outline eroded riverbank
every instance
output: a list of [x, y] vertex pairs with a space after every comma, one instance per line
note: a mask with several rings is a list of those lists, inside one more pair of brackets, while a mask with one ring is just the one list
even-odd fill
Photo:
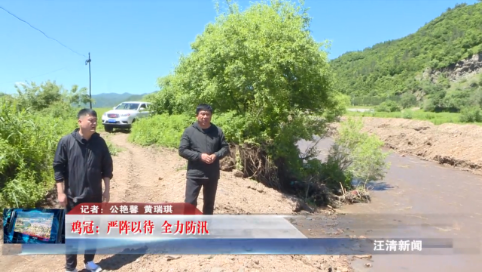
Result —
[[[345, 206], [337, 210], [337, 225], [340, 230], [338, 237], [394, 238], [450, 238], [454, 243], [451, 248], [440, 249], [438, 253], [411, 255], [375, 255], [369, 260], [354, 261], [352, 264], [355, 271], [479, 271], [482, 266], [481, 243], [479, 231], [482, 227], [482, 200], [479, 196], [482, 189], [482, 180], [479, 169], [482, 164], [479, 158], [482, 153], [482, 142], [478, 135], [482, 136], [482, 130], [479, 126], [465, 125], [452, 125], [434, 126], [426, 122], [398, 119], [364, 118], [364, 131], [375, 134], [385, 141], [387, 147], [393, 150], [388, 159], [391, 166], [384, 180], [372, 184], [371, 192], [372, 202]], [[324, 235], [324, 226], [315, 218], [303, 221], [303, 227], [310, 230], [312, 236]], [[319, 158], [323, 159], [333, 142], [329, 137], [319, 142], [318, 148], [321, 152]], [[308, 147], [309, 142], [300, 142], [300, 149]], [[450, 161], [458, 162], [451, 165]], [[462, 169], [474, 172], [460, 171]]]
[[[471, 124], [464, 125], [456, 124], [449, 124], [435, 125], [428, 121], [424, 121], [395, 118], [386, 118], [364, 117], [362, 119], [364, 124], [363, 131], [376, 135], [384, 142], [386, 147], [395, 151], [400, 154], [412, 155], [422, 159], [453, 167], [458, 169], [472, 172], [476, 174], [482, 174], [482, 126]], [[332, 125], [330, 132], [336, 135], [336, 130], [339, 126], [339, 122]], [[346, 118], [342, 118], [341, 121], [346, 120]]]

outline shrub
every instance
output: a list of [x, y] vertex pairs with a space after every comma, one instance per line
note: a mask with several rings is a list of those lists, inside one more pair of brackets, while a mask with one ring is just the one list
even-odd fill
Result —
[[362, 132], [363, 122], [359, 119], [350, 118], [341, 124], [338, 136], [335, 141], [336, 145], [333, 150], [334, 152], [332, 156], [337, 156], [340, 158], [337, 160], [343, 162], [342, 168], [347, 170], [351, 176], [362, 181], [365, 184], [370, 181], [375, 181], [383, 179], [389, 166], [386, 160], [388, 153], [382, 151], [383, 143], [378, 137]]
[[426, 98], [423, 102], [423, 110], [426, 112], [434, 112], [436, 110], [437, 106], [434, 100], [430, 98]]
[[401, 95], [400, 104], [402, 107], [403, 108], [409, 108], [416, 105], [417, 103], [417, 99], [415, 95], [410, 93], [405, 93]]
[[174, 115], [162, 114], [140, 119], [134, 123], [129, 136], [129, 140], [143, 146], [154, 145], [158, 145], [171, 148], [179, 148], [180, 139], [185, 128], [193, 123], [193, 117], [184, 114]]
[[0, 144], [0, 186], [1, 190], [0, 199], [0, 205], [14, 207], [33, 207], [38, 201], [43, 199], [47, 192], [53, 188], [54, 183], [52, 163], [57, 143], [60, 137], [73, 131], [76, 126], [75, 118], [57, 117], [27, 110], [18, 110], [18, 103], [10, 101], [0, 101]]
[[396, 102], [392, 101], [386, 101], [375, 107], [375, 110], [379, 112], [396, 112], [401, 110], [401, 108]]
[[482, 122], [481, 108], [474, 106], [471, 107], [466, 107], [462, 109], [460, 115], [460, 119], [459, 117], [460, 122], [468, 123], [469, 122]]
[[409, 109], [405, 109], [404, 111], [403, 109], [401, 116], [403, 117], [401, 118], [408, 119], [412, 119], [413, 117], [413, 111]]

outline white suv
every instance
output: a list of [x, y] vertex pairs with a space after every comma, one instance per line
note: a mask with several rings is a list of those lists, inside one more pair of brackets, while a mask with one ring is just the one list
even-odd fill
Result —
[[151, 104], [147, 102], [137, 101], [131, 101], [127, 102], [123, 102], [109, 111], [103, 114], [102, 119], [102, 123], [104, 126], [106, 132], [112, 132], [114, 128], [125, 128], [129, 129], [132, 127], [132, 123], [136, 120], [143, 117], [147, 117], [149, 114], [149, 108]]

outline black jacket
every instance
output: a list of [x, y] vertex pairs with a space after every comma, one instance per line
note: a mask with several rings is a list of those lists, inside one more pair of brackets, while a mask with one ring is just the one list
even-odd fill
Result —
[[[179, 155], [188, 160], [187, 177], [191, 178], [214, 179], [219, 179], [220, 175], [220, 169], [219, 160], [229, 154], [229, 146], [225, 139], [222, 129], [212, 124], [205, 132], [196, 121], [192, 125], [186, 128], [181, 138], [179, 149]], [[216, 160], [211, 164], [204, 163], [201, 159], [201, 153], [206, 153], [209, 155], [216, 154]]]
[[95, 201], [102, 200], [102, 180], [104, 177], [113, 178], [113, 161], [105, 141], [98, 133], [94, 133], [88, 141], [82, 138], [79, 133], [79, 129], [75, 129], [72, 133], [61, 138], [58, 144], [55, 155], [53, 164], [55, 180], [59, 182], [65, 181], [65, 192], [68, 197], [76, 202], [75, 198]]

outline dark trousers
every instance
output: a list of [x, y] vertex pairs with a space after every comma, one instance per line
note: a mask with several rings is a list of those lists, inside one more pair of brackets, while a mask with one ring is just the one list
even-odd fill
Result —
[[185, 203], [189, 203], [197, 207], [197, 201], [201, 188], [203, 188], [203, 208], [202, 212], [206, 215], [211, 215], [213, 214], [216, 195], [217, 188], [218, 184], [218, 179], [194, 179], [188, 177], [186, 183], [185, 199]]
[[[66, 264], [65, 266], [66, 270], [70, 271], [74, 270], [77, 266], [77, 255], [75, 254], [66, 254]], [[97, 201], [80, 201], [76, 203], [75, 203], [70, 199], [68, 199], [67, 204], [65, 210], [66, 210], [66, 214], [76, 206], [81, 204], [84, 203], [102, 203], [102, 198], [98, 199], [94, 199]], [[94, 260], [95, 255], [96, 251], [92, 249], [92, 251], [85, 252], [84, 257], [84, 263], [86, 263]], [[70, 227], [66, 226], [66, 231], [68, 231]]]

